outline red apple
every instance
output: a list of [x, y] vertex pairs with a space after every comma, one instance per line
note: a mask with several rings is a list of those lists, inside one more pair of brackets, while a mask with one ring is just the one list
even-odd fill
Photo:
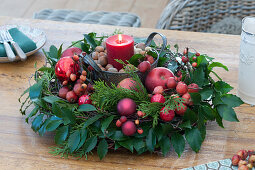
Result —
[[175, 112], [172, 110], [167, 110], [164, 106], [160, 111], [160, 117], [163, 121], [168, 122], [172, 120], [173, 120], [174, 116], [175, 116]]
[[153, 93], [154, 94], [163, 94], [164, 90], [162, 86], [158, 86], [154, 88]]
[[188, 86], [183, 82], [178, 82], [177, 86], [176, 87], [177, 94], [178, 92], [181, 96], [182, 95], [188, 92]]
[[148, 74], [145, 81], [145, 85], [147, 89], [151, 92], [153, 91], [155, 87], [160, 86], [162, 86], [165, 90], [167, 87], [167, 82], [168, 78], [173, 77], [174, 77], [174, 75], [171, 70], [168, 69], [164, 67], [157, 67], [153, 69], [148, 73]]
[[152, 56], [148, 55], [145, 57], [145, 60], [150, 62], [150, 64], [153, 64], [154, 62], [154, 58]]
[[165, 99], [163, 95], [159, 94], [156, 94], [152, 96], [151, 99], [151, 103], [156, 102], [160, 103], [164, 103], [165, 101]]
[[149, 61], [144, 61], [142, 62], [138, 65], [138, 67], [139, 71], [143, 73], [150, 70], [151, 69], [151, 65]]
[[132, 99], [128, 98], [123, 98], [125, 99], [121, 99], [118, 103], [117, 106], [117, 110], [120, 115], [123, 116], [129, 116], [135, 113], [136, 111], [136, 104]]
[[79, 105], [86, 104], [92, 104], [92, 100], [91, 100], [89, 95], [82, 95], [79, 99], [78, 103]]
[[183, 103], [188, 104], [189, 104], [191, 97], [189, 93], [186, 93], [181, 97], [186, 101]]
[[134, 123], [135, 122], [130, 121], [126, 121], [122, 126], [122, 131], [124, 135], [128, 136], [132, 136], [136, 131], [136, 127]]
[[174, 89], [176, 87], [177, 83], [174, 77], [171, 77], [167, 79], [167, 87], [170, 89]]
[[197, 84], [193, 83], [189, 85], [188, 86], [188, 92], [191, 93], [195, 93], [199, 92], [199, 86]]
[[72, 57], [75, 55], [78, 55], [82, 53], [82, 50], [80, 48], [74, 47], [72, 47], [67, 49], [62, 53], [61, 57], [69, 56]]
[[180, 104], [177, 105], [181, 108], [178, 109], [176, 107], [175, 112], [175, 113], [181, 116], [185, 116], [184, 115], [187, 109], [187, 107], [184, 103], [182, 107], [180, 107]]
[[65, 86], [59, 89], [59, 94], [58, 92], [59, 97], [64, 98], [62, 99], [66, 99], [66, 95], [69, 90], [69, 88]]
[[70, 103], [75, 103], [77, 101], [78, 97], [74, 92], [75, 91], [69, 91], [68, 93], [67, 91], [66, 98]]
[[121, 88], [121, 87], [126, 89], [138, 91], [138, 89], [136, 88], [138, 85], [138, 83], [134, 80], [131, 78], [126, 78], [122, 80], [117, 86], [117, 88]]

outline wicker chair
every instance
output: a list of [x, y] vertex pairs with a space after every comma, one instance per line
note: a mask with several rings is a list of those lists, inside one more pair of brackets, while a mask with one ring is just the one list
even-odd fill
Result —
[[[213, 25], [218, 24], [219, 26], [223, 24], [219, 22], [233, 22], [229, 26], [231, 29], [233, 24], [236, 27], [241, 27], [241, 19], [246, 16], [250, 16], [255, 15], [255, 0], [171, 0], [170, 2], [163, 11], [161, 15], [160, 19], [157, 24], [156, 28], [162, 29], [181, 30], [189, 31], [206, 32], [213, 32], [212, 29]], [[227, 33], [218, 31], [220, 32], [217, 33]], [[225, 19], [230, 17], [232, 19]], [[235, 29], [240, 29], [238, 28], [232, 28]]]

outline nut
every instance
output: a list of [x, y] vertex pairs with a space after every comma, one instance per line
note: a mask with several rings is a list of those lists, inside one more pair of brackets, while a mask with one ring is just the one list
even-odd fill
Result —
[[146, 48], [145, 46], [145, 51], [147, 52], [151, 50], [152, 48], [147, 46]]
[[117, 72], [119, 71], [115, 68], [110, 68], [106, 71], [113, 72]]
[[106, 68], [107, 71], [109, 68], [113, 68], [113, 65], [111, 64], [107, 64], [105, 68]]
[[124, 69], [120, 69], [119, 72], [120, 73], [125, 73], [125, 70]]
[[95, 49], [95, 51], [99, 52], [103, 52], [104, 51], [104, 47], [102, 46], [97, 46]]
[[146, 52], [144, 51], [140, 51], [141, 56], [142, 55], [145, 55]]
[[100, 52], [98, 56], [98, 58], [102, 57], [106, 57], [106, 53], [104, 52]]
[[95, 60], [99, 59], [98, 58], [99, 53], [96, 51], [92, 53], [92, 58]]
[[140, 53], [142, 50], [143, 49], [137, 48], [134, 50], [135, 55], [136, 54], [140, 54]]
[[141, 48], [139, 49], [145, 50], [145, 46], [146, 48], [145, 43], [139, 43], [134, 47], [139, 48]]
[[99, 64], [104, 67], [105, 66], [107, 65], [108, 61], [107, 62], [107, 57], [103, 56], [99, 58], [98, 61]]

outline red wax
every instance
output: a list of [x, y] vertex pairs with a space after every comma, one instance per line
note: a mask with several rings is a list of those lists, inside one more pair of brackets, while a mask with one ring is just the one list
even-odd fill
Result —
[[109, 37], [110, 38], [106, 39], [106, 45], [107, 53], [108, 63], [113, 65], [113, 66], [119, 70], [123, 68], [123, 65], [115, 61], [115, 59], [118, 59], [123, 61], [126, 63], [127, 63], [126, 61], [130, 59], [134, 54], [134, 41], [132, 37], [127, 35], [120, 34]]

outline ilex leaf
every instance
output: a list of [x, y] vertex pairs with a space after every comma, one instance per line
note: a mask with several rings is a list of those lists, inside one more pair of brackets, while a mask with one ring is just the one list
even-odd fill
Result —
[[173, 133], [171, 136], [171, 142], [175, 151], [178, 155], [178, 157], [180, 157], [184, 150], [185, 146], [185, 140], [183, 136], [178, 133]]
[[69, 130], [68, 126], [63, 126], [59, 128], [56, 132], [55, 138], [53, 139], [55, 139], [55, 143], [58, 144], [58, 145], [63, 143], [63, 141], [65, 141], [68, 135]]
[[79, 112], [83, 112], [96, 111], [97, 110], [93, 105], [87, 104], [84, 104], [80, 105], [80, 106], [78, 110]]
[[240, 98], [235, 95], [231, 94], [226, 94], [222, 96], [221, 99], [222, 100], [224, 104], [226, 104], [230, 107], [237, 107], [244, 103]]
[[99, 142], [97, 150], [98, 157], [99, 155], [100, 160], [104, 158], [108, 151], [108, 145], [106, 140], [104, 139], [103, 139]]
[[217, 108], [217, 110], [223, 119], [228, 121], [235, 122], [239, 122], [239, 120], [238, 120], [235, 112], [234, 109], [225, 104], [221, 104], [223, 105], [218, 105]]
[[225, 94], [232, 90], [234, 88], [228, 84], [227, 83], [222, 81], [217, 81], [219, 82], [214, 83], [215, 90], [219, 92], [221, 92], [221, 94]]
[[160, 141], [159, 143], [160, 145], [161, 150], [164, 156], [166, 156], [167, 152], [168, 153], [170, 149], [170, 140], [168, 136], [164, 136]]
[[79, 130], [75, 130], [70, 136], [68, 140], [68, 146], [70, 150], [71, 154], [76, 149], [80, 141], [80, 134]]
[[144, 139], [135, 139], [133, 143], [135, 150], [138, 152], [146, 146], [144, 141], [142, 140]]
[[227, 72], [228, 70], [227, 66], [226, 66], [219, 62], [215, 62], [211, 63], [208, 67], [209, 72], [210, 71], [215, 67], [220, 67], [226, 70]]
[[142, 55], [140, 54], [136, 54], [134, 55], [129, 59], [129, 63], [132, 64], [137, 67], [139, 64], [139, 60], [142, 60], [140, 61], [144, 60], [145, 57]]
[[154, 133], [153, 129], [152, 127], [149, 131], [148, 136], [146, 138], [146, 143], [147, 147], [150, 152], [153, 152], [155, 147], [156, 141], [156, 137]]
[[131, 139], [130, 139], [123, 141], [119, 141], [118, 143], [125, 148], [129, 150], [133, 153], [133, 146], [134, 148], [133, 144], [133, 140]]
[[213, 111], [214, 113], [214, 110], [210, 107], [205, 105], [201, 105], [199, 111], [207, 120], [214, 120], [215, 119]]
[[114, 115], [110, 115], [112, 116], [108, 117], [102, 121], [102, 124], [101, 129], [103, 133], [104, 133], [104, 132], [108, 127], [112, 121], [114, 117]]
[[94, 149], [97, 143], [97, 138], [98, 137], [94, 136], [88, 139], [87, 140], [84, 145], [84, 152], [87, 153]]
[[213, 94], [213, 89], [210, 87], [204, 87], [203, 89], [199, 91], [199, 92], [201, 96], [201, 100], [206, 100], [210, 98]]
[[92, 48], [93, 49], [95, 49], [97, 45], [94, 39], [94, 38], [87, 34], [84, 34], [84, 37], [87, 42]]
[[42, 98], [44, 99], [43, 100], [47, 102], [47, 103], [51, 103], [52, 104], [59, 101], [64, 101], [62, 99], [56, 96], [46, 96]]
[[203, 140], [202, 139], [200, 132], [197, 128], [192, 128], [194, 129], [186, 129], [185, 132], [185, 137], [186, 139], [193, 151], [197, 152], [199, 151]]

